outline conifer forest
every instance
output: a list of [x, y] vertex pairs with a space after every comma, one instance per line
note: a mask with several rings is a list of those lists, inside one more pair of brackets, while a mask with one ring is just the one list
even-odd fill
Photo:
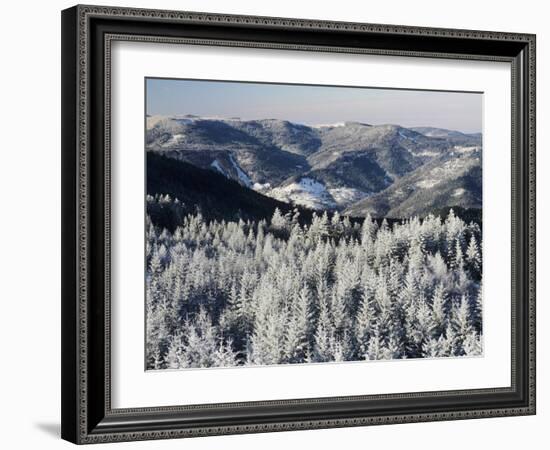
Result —
[[[228, 220], [204, 217], [200, 212], [190, 210], [177, 216], [180, 223], [170, 229], [155, 224], [148, 214], [146, 229], [146, 366], [148, 370], [375, 360], [480, 356], [482, 352], [482, 236], [480, 224], [463, 220], [451, 210], [444, 218], [432, 214], [395, 221], [375, 220], [369, 215], [360, 221], [333, 211], [313, 212], [306, 221], [296, 207], [285, 212], [276, 207], [271, 217], [254, 220]], [[180, 201], [167, 195], [147, 195], [148, 213], [164, 209], [183, 211]]]

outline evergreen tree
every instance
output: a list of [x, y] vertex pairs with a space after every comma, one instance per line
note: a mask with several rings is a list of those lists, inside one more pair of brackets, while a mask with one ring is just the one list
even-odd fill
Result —
[[447, 302], [446, 293], [442, 284], [441, 283], [436, 286], [433, 294], [432, 305], [432, 316], [434, 327], [434, 333], [435, 337], [441, 336], [444, 332], [446, 328], [448, 323], [447, 312]]
[[471, 275], [475, 280], [479, 279], [481, 272], [481, 257], [478, 245], [476, 239], [474, 235], [471, 235], [469, 243], [466, 252], [466, 258], [469, 270]]
[[455, 307], [453, 313], [452, 322], [456, 336], [455, 340], [457, 347], [458, 354], [461, 355], [465, 353], [464, 344], [470, 334], [473, 330], [470, 318], [470, 309], [469, 298], [467, 294], [463, 294], [459, 303]]
[[271, 228], [272, 230], [281, 232], [286, 231], [288, 225], [286, 217], [282, 215], [281, 211], [277, 208], [276, 208], [273, 215], [271, 219]]
[[304, 362], [309, 354], [310, 346], [309, 339], [312, 316], [310, 308], [310, 294], [307, 285], [304, 285], [291, 305], [292, 311], [286, 332], [285, 353], [286, 362]]
[[333, 333], [331, 320], [330, 320], [328, 304], [326, 297], [322, 291], [320, 291], [321, 294], [318, 300], [319, 302], [319, 311], [317, 323], [317, 326], [314, 337], [314, 360], [320, 362], [324, 362], [332, 360], [331, 343]]

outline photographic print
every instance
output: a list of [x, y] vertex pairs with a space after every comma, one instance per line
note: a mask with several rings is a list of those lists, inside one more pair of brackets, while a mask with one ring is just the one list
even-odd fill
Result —
[[146, 225], [145, 248], [146, 331], [145, 367], [150, 370], [482, 356], [483, 352], [482, 263], [482, 120], [483, 93], [380, 88], [151, 78], [145, 80]]

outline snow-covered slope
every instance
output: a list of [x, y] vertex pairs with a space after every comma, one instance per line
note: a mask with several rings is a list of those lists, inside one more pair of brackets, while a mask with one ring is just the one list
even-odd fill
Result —
[[288, 203], [293, 203], [313, 209], [319, 210], [324, 209], [332, 209], [336, 207], [337, 203], [327, 189], [325, 185], [311, 178], [305, 177], [297, 181], [271, 190], [266, 194], [276, 199]]
[[[147, 117], [146, 145], [148, 150], [218, 172], [248, 188], [277, 199], [317, 209], [336, 209], [359, 215], [374, 213], [414, 214], [432, 204], [447, 206], [458, 204], [468, 207], [478, 207], [481, 197], [481, 183], [466, 183], [465, 187], [454, 182], [462, 172], [461, 165], [467, 163], [468, 167], [481, 167], [482, 135], [427, 127], [410, 129], [396, 125], [373, 125], [357, 122], [346, 122], [323, 125], [309, 126], [276, 119], [244, 120], [237, 118], [203, 117], [191, 115]], [[453, 191], [434, 199], [447, 185], [454, 185]]]

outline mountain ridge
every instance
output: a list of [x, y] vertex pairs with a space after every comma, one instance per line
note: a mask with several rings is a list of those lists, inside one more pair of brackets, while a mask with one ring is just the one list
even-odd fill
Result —
[[[336, 210], [355, 215], [377, 214], [396, 214], [400, 217], [424, 213], [426, 209], [450, 206], [450, 202], [466, 208], [477, 208], [481, 206], [481, 159], [482, 135], [432, 127], [404, 127], [394, 124], [375, 125], [358, 122], [346, 122], [329, 125], [310, 126], [277, 119], [243, 120], [236, 118], [185, 116], [147, 116], [146, 150], [195, 165], [200, 168], [214, 171], [260, 194], [288, 203], [315, 209]], [[453, 164], [461, 170], [452, 170]], [[479, 175], [479, 183], [473, 179]]]

